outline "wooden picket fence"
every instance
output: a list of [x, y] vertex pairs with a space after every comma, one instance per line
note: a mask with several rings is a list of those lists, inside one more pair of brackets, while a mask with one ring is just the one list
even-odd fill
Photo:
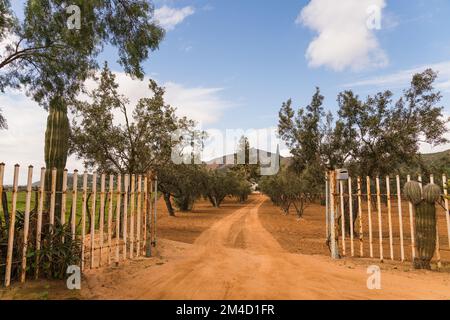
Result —
[[[414, 229], [414, 212], [412, 204], [402, 195], [403, 186], [406, 182], [416, 179], [409, 175], [403, 178], [398, 175], [394, 178], [387, 176], [383, 179], [379, 177], [373, 179], [369, 177], [337, 181], [332, 172], [327, 178], [327, 187], [326, 232], [327, 236], [333, 235], [337, 239], [339, 254], [343, 256], [374, 258], [379, 258], [382, 262], [386, 259], [403, 261], [413, 261], [416, 255], [416, 249]], [[432, 174], [426, 182], [421, 175], [416, 178], [422, 187], [425, 183], [435, 183], [442, 186], [444, 200], [437, 206], [437, 244], [436, 253], [434, 259], [439, 269], [444, 261], [450, 262], [450, 217], [447, 185], [448, 179], [444, 174], [441, 179], [436, 179]], [[333, 222], [330, 215], [334, 215], [334, 232], [331, 231]]]
[[[59, 221], [62, 225], [70, 225], [72, 239], [79, 239], [81, 256], [81, 271], [110, 265], [128, 259], [133, 259], [150, 253], [150, 246], [156, 246], [156, 224], [157, 178], [149, 173], [145, 175], [136, 174], [112, 175], [85, 172], [81, 176], [76, 169], [71, 176], [72, 186], [68, 187], [68, 170], [63, 171], [62, 190], [57, 190], [57, 169], [51, 169], [51, 187], [46, 189], [45, 182], [47, 168], [41, 168], [39, 186], [33, 188], [33, 166], [28, 166], [26, 189], [19, 187], [19, 176], [20, 166], [15, 164], [12, 185], [7, 186], [4, 181], [5, 166], [2, 162], [0, 166], [0, 195], [4, 196], [7, 190], [10, 194], [10, 202], [9, 223], [4, 223], [7, 227], [7, 244], [6, 261], [0, 261], [0, 267], [5, 268], [3, 283], [7, 287], [11, 285], [11, 269], [14, 264], [20, 266], [20, 282], [25, 282], [27, 274], [27, 257], [29, 242], [31, 202], [33, 193], [36, 194], [33, 213], [38, 217], [32, 221], [36, 224], [33, 229], [36, 233], [34, 245], [38, 256], [41, 249], [41, 237], [44, 218], [52, 227], [55, 223], [55, 207], [57, 195], [61, 196], [61, 207]], [[18, 197], [21, 192], [25, 194], [25, 200], [22, 235], [21, 259], [14, 261], [13, 251], [17, 249], [14, 242], [16, 229], [16, 213], [18, 209]], [[35, 271], [35, 278], [39, 278], [39, 265]], [[87, 219], [90, 219], [90, 230], [86, 229]], [[0, 213], [4, 205], [0, 196]], [[0, 228], [2, 223], [2, 215], [0, 214]], [[46, 200], [49, 205], [46, 210]], [[79, 181], [81, 177], [81, 189]]]

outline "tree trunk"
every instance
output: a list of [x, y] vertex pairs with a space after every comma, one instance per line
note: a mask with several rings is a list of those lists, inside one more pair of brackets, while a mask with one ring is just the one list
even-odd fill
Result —
[[169, 213], [169, 217], [170, 216], [174, 217], [175, 215], [175, 210], [174, 210], [171, 202], [170, 195], [169, 193], [164, 193], [164, 200], [166, 204], [167, 209]]
[[67, 106], [62, 98], [58, 97], [54, 97], [50, 102], [49, 113], [47, 120], [47, 126], [45, 136], [45, 159], [47, 171], [46, 170], [45, 185], [47, 194], [46, 201], [46, 208], [50, 208], [50, 200], [49, 193], [51, 190], [51, 185], [52, 169], [57, 168], [56, 191], [57, 191], [55, 205], [55, 217], [60, 217], [61, 212], [62, 196], [61, 192], [62, 188], [63, 172], [65, 168], [68, 153], [70, 128], [69, 121], [67, 114]]

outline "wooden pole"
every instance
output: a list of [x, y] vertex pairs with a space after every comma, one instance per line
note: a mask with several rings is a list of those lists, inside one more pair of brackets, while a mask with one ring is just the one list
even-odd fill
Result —
[[[436, 251], [437, 263], [438, 269], [441, 269], [442, 267], [440, 251], [440, 244], [439, 227], [438, 229], [439, 224], [437, 222], [436, 231]], [[430, 176], [430, 183], [433, 184], [435, 183], [434, 176], [432, 173]]]
[[447, 231], [449, 247], [450, 249], [450, 214], [449, 209], [448, 190], [448, 181], [446, 175], [443, 175], [443, 185], [445, 198], [444, 196], [445, 211], [445, 215], [447, 224]]
[[72, 196], [72, 200], [71, 221], [71, 225], [72, 239], [75, 240], [76, 236], [76, 225], [77, 205], [77, 199], [78, 193], [77, 195], [78, 189], [78, 170], [74, 170], [73, 177], [72, 176], [73, 181]]
[[154, 235], [154, 239], [153, 244], [156, 248], [157, 242], [157, 202], [158, 196], [157, 198], [158, 188], [158, 178], [156, 174], [154, 177], [155, 199], [154, 200], [154, 219], [153, 223]]
[[67, 191], [67, 180], [68, 172], [66, 168], [63, 172], [62, 194], [62, 196], [60, 218], [60, 222], [62, 226], [65, 225], [66, 211]]
[[342, 180], [340, 180], [339, 183], [340, 204], [341, 216], [341, 223], [342, 243], [342, 247], [343, 253], [342, 251], [343, 256], [346, 256], [346, 237], [345, 222], [345, 218], [344, 199], [344, 184]]
[[135, 174], [131, 174], [131, 185], [130, 206], [130, 233], [129, 237], [130, 241], [130, 248], [129, 257], [131, 260], [134, 256], [135, 231], [135, 196], [136, 178]]
[[114, 187], [114, 176], [110, 174], [109, 179], [109, 203], [108, 210], [107, 231], [108, 252], [108, 264], [109, 266], [112, 262], [111, 256], [112, 254], [112, 223], [113, 207]]
[[152, 240], [152, 205], [151, 201], [152, 199], [153, 185], [152, 187], [153, 179], [153, 175], [151, 172], [147, 172], [147, 193], [148, 191], [147, 198], [147, 223], [146, 230], [147, 228], [146, 235], [146, 253], [145, 253], [147, 258], [151, 257], [152, 253], [151, 254]]
[[399, 224], [400, 240], [401, 260], [403, 262], [405, 261], [404, 240], [403, 227], [402, 206], [401, 190], [400, 177], [399, 175], [396, 176], [397, 190], [397, 194], [398, 214]]
[[144, 196], [143, 202], [144, 200], [143, 217], [143, 254], [146, 255], [147, 241], [147, 221], [149, 208], [148, 195], [148, 176], [147, 173], [144, 177], [144, 184], [143, 188]]
[[90, 239], [90, 268], [93, 269], [95, 264], [95, 256], [94, 258], [95, 252], [95, 221], [96, 203], [96, 199], [97, 193], [96, 195], [97, 185], [97, 174], [98, 173], [94, 172], [92, 178], [92, 197], [91, 214], [91, 218]]
[[383, 243], [382, 224], [382, 217], [381, 202], [380, 183], [380, 179], [378, 176], [376, 179], [377, 204], [378, 214], [379, 234], [380, 257], [380, 261], [384, 262], [383, 247]]
[[124, 178], [124, 191], [123, 212], [124, 210], [123, 217], [123, 224], [122, 228], [123, 238], [123, 253], [124, 259], [127, 259], [127, 234], [128, 206], [128, 197], [129, 179], [130, 177], [127, 173]]
[[423, 189], [423, 183], [422, 176], [420, 175], [418, 175], [418, 181], [420, 185], [421, 189]]
[[51, 185], [51, 189], [50, 206], [50, 229], [52, 233], [52, 227], [54, 226], [55, 216], [55, 211], [56, 191], [56, 187], [57, 169], [55, 168], [52, 169]]
[[10, 286], [11, 274], [13, 253], [14, 239], [15, 227], [17, 198], [18, 190], [18, 179], [20, 166], [17, 163], [14, 168], [13, 188], [12, 195], [12, 210], [10, 214], [10, 218], [8, 236], [8, 242], [6, 262], [5, 281], [5, 286], [8, 287]]
[[85, 260], [85, 245], [86, 229], [86, 225], [87, 203], [87, 195], [88, 197], [87, 190], [88, 178], [88, 174], [85, 170], [83, 177], [83, 185], [82, 206], [82, 223], [81, 240], [82, 244], [81, 249], [81, 268], [82, 272], [84, 270]]
[[105, 190], [106, 178], [106, 174], [103, 173], [101, 176], [101, 180], [100, 201], [100, 211], [99, 232], [99, 267], [103, 266], [102, 265], [103, 248], [104, 242], [104, 221], [105, 203], [104, 205], [105, 197]]
[[24, 283], [26, 278], [27, 251], [28, 247], [28, 236], [29, 232], [30, 212], [31, 202], [32, 188], [32, 184], [33, 166], [28, 166], [27, 189], [26, 194], [25, 215], [24, 219], [23, 240], [22, 260], [21, 271], [21, 282]]
[[391, 193], [390, 182], [390, 177], [386, 175], [386, 184], [387, 196], [388, 216], [389, 235], [390, 251], [390, 256], [391, 260], [394, 260], [394, 255], [393, 236], [392, 216]]
[[363, 233], [362, 206], [362, 187], [361, 178], [359, 177], [357, 178], [358, 198], [358, 202], [359, 222], [359, 234], [360, 252], [360, 256], [363, 257], [364, 256], [363, 239]]
[[42, 227], [42, 223], [43, 209], [45, 198], [45, 182], [46, 168], [42, 166], [41, 170], [40, 181], [38, 204], [37, 218], [36, 237], [36, 252], [35, 265], [36, 263], [35, 279], [38, 279], [39, 275], [40, 259], [41, 239]]
[[354, 224], [353, 213], [353, 204], [352, 185], [352, 180], [350, 176], [348, 182], [349, 203], [349, 207], [350, 225], [350, 231], [351, 251], [351, 256], [354, 257], [354, 227], [353, 222]]
[[372, 226], [371, 199], [371, 190], [370, 177], [366, 177], [367, 187], [367, 197], [368, 205], [367, 203], [368, 209], [368, 216], [369, 236], [369, 244], [370, 254], [370, 258], [372, 258], [374, 257], [373, 246], [373, 233]]
[[121, 198], [122, 194], [121, 190], [122, 176], [118, 173], [117, 180], [117, 184], [116, 205], [116, 225], [115, 223], [116, 231], [116, 235], [115, 242], [116, 248], [115, 252], [116, 256], [116, 264], [119, 264], [120, 258], [120, 220], [121, 202]]
[[[409, 208], [410, 226], [411, 242], [412, 260], [413, 262], [414, 260], [416, 255], [415, 248], [415, 240], [414, 225], [414, 221], [413, 206], [411, 202], [409, 202]], [[411, 177], [409, 174], [407, 177], [407, 182], [411, 181]]]
[[330, 225], [331, 237], [330, 242], [331, 254], [331, 258], [336, 260], [340, 258], [338, 245], [337, 240], [337, 230], [335, 220], [337, 208], [335, 199], [336, 195], [336, 171], [330, 171], [330, 176], [329, 180], [330, 186]]
[[141, 208], [142, 194], [141, 196], [142, 190], [142, 176], [138, 174], [137, 201], [137, 232], [136, 236], [137, 240], [136, 247], [136, 253], [138, 258], [141, 254], [141, 223], [142, 225], [141, 216]]

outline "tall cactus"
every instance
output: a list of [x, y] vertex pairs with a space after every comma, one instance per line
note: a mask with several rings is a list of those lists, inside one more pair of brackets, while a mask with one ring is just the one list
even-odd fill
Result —
[[[64, 100], [59, 97], [55, 97], [50, 101], [49, 114], [47, 120], [47, 126], [45, 136], [45, 160], [47, 169], [45, 187], [46, 185], [46, 191], [51, 191], [51, 171], [53, 168], [57, 168], [56, 190], [61, 192], [62, 186], [63, 172], [65, 168], [69, 146], [69, 141], [70, 127], [67, 112], [67, 106]], [[55, 216], [60, 217], [62, 195], [58, 192], [56, 195], [55, 210]], [[47, 197], [47, 209], [49, 206], [49, 197]]]
[[415, 233], [417, 252], [417, 256], [414, 261], [414, 267], [417, 269], [431, 269], [431, 261], [435, 253], [436, 247], [436, 230], [437, 226], [436, 215], [436, 208], [435, 204], [439, 199], [441, 195], [440, 187], [434, 184], [429, 184], [421, 192], [419, 182], [408, 182], [405, 186], [404, 191], [407, 198], [414, 205], [415, 213]]

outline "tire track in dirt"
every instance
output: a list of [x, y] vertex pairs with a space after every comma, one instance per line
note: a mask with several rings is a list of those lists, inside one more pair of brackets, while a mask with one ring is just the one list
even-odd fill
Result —
[[383, 290], [377, 291], [368, 290], [366, 284], [368, 275], [363, 267], [349, 269], [338, 265], [327, 258], [287, 253], [262, 225], [259, 219], [258, 210], [266, 198], [261, 196], [247, 205], [219, 221], [201, 235], [192, 246], [188, 247], [180, 258], [157, 267], [133, 270], [134, 274], [116, 278], [113, 285], [114, 289], [91, 286], [92, 292], [103, 298], [148, 299], [212, 299], [216, 300], [229, 299], [431, 299], [450, 299], [450, 287], [434, 278], [432, 280], [416, 276], [403, 276], [387, 272], [382, 274]]

